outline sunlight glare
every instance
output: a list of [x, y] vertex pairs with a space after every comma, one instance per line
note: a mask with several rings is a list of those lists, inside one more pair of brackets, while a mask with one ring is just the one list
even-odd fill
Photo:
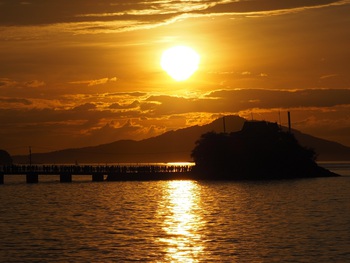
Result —
[[159, 241], [166, 244], [167, 258], [169, 262], [192, 262], [197, 261], [203, 248], [201, 241], [202, 238], [200, 233], [204, 223], [200, 213], [200, 206], [199, 187], [195, 182], [189, 181], [169, 181], [164, 202], [159, 211], [158, 212], [165, 219], [163, 228], [167, 236]]
[[199, 64], [200, 60], [200, 56], [196, 51], [189, 47], [185, 46], [175, 46], [164, 51], [161, 58], [161, 65], [162, 69], [176, 81], [182, 81], [186, 80], [191, 76], [197, 71]]

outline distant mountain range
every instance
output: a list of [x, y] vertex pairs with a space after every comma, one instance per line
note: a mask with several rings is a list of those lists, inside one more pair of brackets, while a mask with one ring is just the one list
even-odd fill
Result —
[[[212, 131], [219, 132], [224, 132], [224, 122], [222, 117], [207, 125], [199, 126], [198, 125], [174, 131], [170, 131], [158, 136], [139, 141], [129, 140], [121, 140], [106, 144], [95, 146], [71, 149], [67, 149], [45, 153], [32, 153], [32, 163], [96, 163], [102, 164], [107, 163], [144, 163], [165, 162], [192, 161], [190, 156], [196, 142], [202, 134]], [[293, 130], [295, 136], [301, 145], [314, 149], [318, 155], [318, 161], [346, 161], [350, 160], [350, 148], [335, 142], [325, 140]], [[226, 132], [233, 132], [241, 130], [246, 119], [236, 116], [225, 116], [225, 128]], [[28, 163], [28, 155], [12, 156], [15, 163]]]

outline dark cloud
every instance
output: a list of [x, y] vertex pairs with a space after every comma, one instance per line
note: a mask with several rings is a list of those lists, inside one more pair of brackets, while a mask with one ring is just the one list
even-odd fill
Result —
[[226, 90], [216, 91], [209, 94], [208, 97], [219, 98], [232, 103], [236, 103], [241, 110], [248, 108], [272, 108], [309, 107], [330, 107], [340, 105], [350, 104], [350, 89], [313, 89], [292, 91], [274, 90], [250, 89], [244, 89], [240, 90]]
[[[203, 101], [192, 99], [183, 98], [179, 97], [167, 96], [151, 96], [145, 101], [149, 102], [141, 106], [141, 110], [148, 110], [156, 115], [162, 115], [181, 114], [191, 112], [203, 111], [205, 108], [201, 109], [200, 105]], [[206, 108], [208, 111], [212, 111], [210, 106]]]
[[105, 21], [142, 21], [146, 23], [165, 21], [174, 17], [186, 14], [200, 14], [243, 13], [269, 11], [313, 6], [326, 5], [342, 1], [322, 0], [286, 0], [282, 1], [278, 0], [228, 1], [186, 1], [185, 3], [182, 1], [127, 1], [111, 0], [91, 1], [77, 0], [73, 1], [69, 0], [55, 0], [51, 1], [43, 0], [34, 0], [26, 2], [11, 0], [2, 0], [0, 11], [0, 25], [39, 25], [59, 23]]
[[[32, 25], [77, 22], [107, 21], [122, 20], [145, 20], [152, 15], [147, 15], [147, 12], [140, 12], [142, 11], [152, 9], [156, 11], [159, 4], [150, 2], [149, 4], [144, 1], [135, 1], [131, 3], [128, 1], [115, 1], [103, 0], [96, 2], [89, 2], [82, 0], [71, 1], [69, 0], [56, 0], [52, 1], [38, 0], [33, 0], [24, 6], [20, 1], [7, 0], [3, 0], [0, 11], [0, 24], [7, 25]], [[165, 15], [161, 12], [156, 12], [160, 15]]]
[[110, 109], [129, 109], [136, 108], [140, 106], [140, 102], [139, 101], [135, 101], [129, 104], [123, 105], [122, 105], [118, 103], [114, 103], [109, 106]]
[[76, 111], [80, 112], [82, 111], [86, 112], [85, 111], [93, 110], [96, 109], [96, 105], [92, 103], [85, 103], [87, 104], [80, 105], [74, 108], [73, 110]]
[[31, 105], [33, 104], [30, 100], [21, 98], [0, 98], [0, 103], [5, 103], [18, 104], [27, 105]]
[[[201, 112], [209, 113], [228, 112], [235, 113], [241, 111], [252, 109], [289, 108], [326, 108], [344, 105], [350, 105], [350, 89], [320, 89], [291, 91], [275, 90], [244, 89], [240, 90], [220, 90], [212, 92], [202, 98], [189, 98], [169, 96], [165, 95], [161, 96], [151, 96], [145, 99], [140, 98], [127, 104], [113, 103], [106, 108], [102, 107], [98, 107], [96, 103], [86, 103], [70, 109], [59, 109], [49, 108], [39, 109], [35, 108], [31, 109], [0, 109], [0, 122], [10, 124], [33, 123], [33, 124], [76, 121], [83, 121], [87, 125], [96, 125], [103, 119], [138, 118], [156, 118], [162, 116], [166, 116], [170, 117], [179, 114], [187, 114]], [[5, 103], [20, 103], [26, 105], [33, 105], [30, 100], [15, 98], [1, 98], [0, 102]]]
[[[198, 124], [200, 116], [213, 116], [220, 113], [225, 114], [234, 114], [245, 111], [250, 111], [254, 112], [258, 109], [264, 109], [268, 112], [273, 108], [283, 109], [293, 108], [294, 127], [305, 132], [310, 131], [315, 135], [324, 135], [324, 139], [336, 136], [343, 139], [344, 143], [348, 142], [348, 125], [332, 125], [335, 114], [342, 114], [337, 121], [347, 123], [350, 104], [350, 89], [326, 90], [321, 89], [315, 90], [299, 90], [295, 91], [244, 89], [241, 90], [220, 90], [211, 92], [207, 96], [198, 98], [191, 98], [168, 96], [151, 96], [145, 99], [141, 97], [134, 101], [124, 105], [116, 103], [111, 104], [111, 108], [101, 106], [96, 103], [85, 103], [73, 108], [63, 109], [48, 108], [42, 109], [35, 108], [31, 109], [0, 109], [0, 122], [2, 126], [0, 136], [6, 139], [7, 148], [13, 145], [51, 145], [56, 148], [77, 147], [105, 143], [121, 139], [140, 139], [156, 135], [164, 131], [164, 127], [180, 128], [177, 123], [181, 120], [182, 126]], [[7, 98], [6, 103], [31, 103], [24, 100]], [[302, 120], [305, 116], [311, 116], [303, 123], [296, 119]], [[190, 122], [191, 118], [198, 121], [196, 123]], [[312, 116], [319, 116], [316, 122]], [[330, 127], [338, 127], [336, 131]], [[187, 125], [183, 120], [190, 121]], [[324, 121], [320, 121], [321, 117]]]
[[342, 105], [350, 105], [350, 89], [317, 89], [292, 91], [274, 90], [250, 89], [244, 89], [240, 90], [222, 90], [212, 92], [204, 98], [200, 99], [172, 97], [173, 96], [151, 96], [145, 101], [148, 103], [140, 105], [142, 110], [147, 110], [156, 115], [182, 114], [192, 112], [209, 112], [213, 113], [220, 112], [236, 112], [258, 108], [262, 109], [279, 108], [314, 107], [330, 107]]
[[213, 6], [202, 12], [207, 13], [225, 13], [229, 12], [236, 13], [243, 13], [258, 12], [279, 10], [299, 8], [306, 7], [324, 5], [333, 4], [331, 3], [342, 2], [335, 0], [307, 0], [309, 1], [301, 0], [282, 0], [284, 1], [276, 0], [266, 0], [262, 1], [258, 0], [250, 0], [246, 1], [235, 1], [227, 2]]
[[[29, 109], [16, 108], [8, 109], [0, 109], [0, 123], [14, 128], [22, 126], [24, 124], [47, 127], [58, 123], [63, 126], [71, 126], [78, 130], [81, 129], [90, 129], [96, 126], [101, 126], [101, 120], [107, 120], [131, 118], [137, 118], [141, 116], [139, 111], [130, 106], [128, 111], [120, 111], [104, 110], [99, 108], [93, 103], [86, 103], [70, 109], [61, 109], [47, 108], [39, 109], [35, 108]], [[27, 101], [12, 99], [7, 99], [8, 102], [17, 103], [24, 103]], [[129, 104], [134, 106], [138, 103], [136, 102]]]
[[108, 110], [97, 110], [94, 104], [87, 103], [72, 109], [61, 110], [53, 109], [0, 109], [0, 121], [2, 129], [0, 129], [0, 137], [4, 139], [0, 143], [0, 147], [7, 149], [12, 153], [23, 152], [30, 144], [34, 148], [45, 147], [36, 151], [44, 151], [101, 144], [123, 139], [141, 139], [160, 134], [161, 130], [156, 134], [154, 130], [150, 130], [148, 126], [145, 127], [131, 121], [130, 119], [138, 119], [141, 113], [137, 111], [119, 112]]
[[139, 97], [146, 96], [147, 94], [148, 93], [138, 92], [118, 92], [114, 93], [109, 93], [105, 95], [108, 96], [124, 96]]

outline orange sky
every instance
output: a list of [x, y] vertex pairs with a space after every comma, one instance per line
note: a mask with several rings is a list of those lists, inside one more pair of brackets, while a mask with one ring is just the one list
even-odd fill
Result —
[[[205, 124], [224, 114], [238, 114], [242, 117], [278, 121], [280, 110], [282, 124], [287, 125], [286, 111], [291, 111], [293, 127], [303, 132], [350, 146], [350, 1], [311, 0], [307, 1], [295, 0], [200, 1], [196, 0], [182, 1], [145, 1], [103, 0], [99, 1], [37, 0], [22, 1], [10, 0], [0, 0], [0, 148], [15, 154], [28, 152], [28, 146], [32, 146], [34, 152], [43, 152], [67, 148], [101, 144], [123, 139], [142, 139], [161, 134], [166, 131], [198, 124]], [[177, 82], [170, 78], [160, 67], [160, 58], [163, 51], [175, 45], [188, 45], [201, 55], [199, 70], [187, 81]]]

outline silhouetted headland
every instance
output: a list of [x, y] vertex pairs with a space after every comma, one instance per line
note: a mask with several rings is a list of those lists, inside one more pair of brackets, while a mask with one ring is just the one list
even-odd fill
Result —
[[317, 165], [316, 161], [316, 154], [313, 149], [306, 148], [300, 145], [292, 133], [283, 131], [280, 128], [277, 124], [264, 121], [246, 121], [241, 131], [230, 133], [220, 133], [210, 132], [202, 135], [192, 152], [192, 158], [196, 164], [192, 171], [195, 177], [199, 177], [202, 179], [249, 180], [299, 178], [338, 176], [338, 175]]
[[12, 159], [10, 155], [7, 151], [3, 150], [0, 149], [0, 165], [11, 165], [13, 163]]

